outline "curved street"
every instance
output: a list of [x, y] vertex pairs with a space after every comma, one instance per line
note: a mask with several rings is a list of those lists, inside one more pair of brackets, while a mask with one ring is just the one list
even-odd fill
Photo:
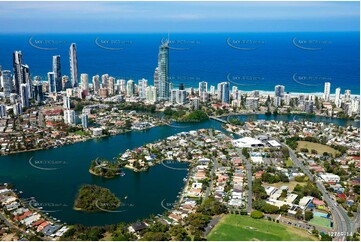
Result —
[[[293, 163], [302, 170], [302, 172], [308, 176], [310, 180], [314, 182], [323, 195], [323, 198], [326, 202], [328, 206], [331, 210], [332, 216], [334, 219], [334, 233], [330, 236], [334, 235], [335, 240], [344, 241], [346, 240], [346, 236], [351, 236], [353, 231], [352, 228], [352, 223], [350, 219], [347, 214], [342, 207], [340, 207], [337, 203], [326, 190], [324, 186], [321, 181], [313, 175], [309, 170], [297, 157], [294, 152], [290, 147], [285, 144], [282, 144], [289, 149], [289, 153]], [[359, 215], [358, 218], [359, 221]]]

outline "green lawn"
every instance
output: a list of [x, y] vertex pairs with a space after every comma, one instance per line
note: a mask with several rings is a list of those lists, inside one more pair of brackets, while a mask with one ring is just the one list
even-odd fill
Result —
[[316, 225], [328, 228], [331, 228], [330, 220], [326, 218], [316, 216], [310, 220], [309, 223], [313, 225]]
[[207, 240], [216, 241], [236, 241], [263, 240], [271, 241], [290, 240], [295, 241], [316, 240], [316, 238], [305, 231], [300, 229], [295, 228], [284, 224], [280, 224], [262, 219], [257, 220], [247, 216], [231, 214], [224, 216], [221, 220], [209, 234], [207, 237]]
[[82, 135], [83, 136], [87, 134], [83, 131], [79, 130], [74, 133], [77, 135]]
[[305, 141], [297, 141], [298, 145], [296, 150], [299, 152], [301, 148], [307, 148], [310, 154], [312, 149], [316, 150], [319, 155], [323, 155], [324, 152], [330, 153], [334, 156], [339, 152], [331, 147], [330, 147], [326, 145], [316, 143]]
[[289, 167], [293, 167], [294, 165], [291, 159], [289, 157], [285, 162], [286, 166]]

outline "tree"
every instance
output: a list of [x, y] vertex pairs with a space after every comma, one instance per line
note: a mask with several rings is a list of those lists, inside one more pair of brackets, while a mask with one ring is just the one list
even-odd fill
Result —
[[276, 214], [280, 212], [278, 211], [280, 211], [278, 207], [267, 203], [263, 206], [262, 210], [263, 212], [271, 214]]
[[263, 218], [264, 214], [260, 211], [259, 211], [255, 210], [257, 211], [252, 211], [251, 213], [251, 217], [255, 219], [258, 219]]
[[306, 221], [310, 221], [313, 217], [313, 212], [309, 211], [305, 211], [305, 219]]
[[323, 233], [321, 233], [321, 241], [332, 241], [332, 237], [330, 235]]
[[173, 239], [178, 241], [189, 240], [187, 231], [185, 229], [182, 225], [176, 225], [172, 227], [171, 227], [169, 231], [170, 235], [174, 238]]
[[265, 201], [261, 199], [258, 199], [253, 202], [252, 203], [253, 208], [257, 210], [261, 210], [265, 205], [266, 203]]
[[208, 199], [204, 201], [197, 211], [198, 212], [199, 212], [206, 215], [212, 216], [224, 213], [227, 210], [224, 204], [218, 201], [213, 197], [209, 197]]
[[207, 225], [210, 219], [210, 216], [200, 213], [196, 212], [189, 215], [185, 220], [186, 225], [189, 225], [190, 229], [193, 234], [197, 232], [195, 231], [203, 231], [204, 229]]
[[242, 151], [242, 153], [247, 159], [251, 157], [250, 156], [248, 152], [247, 148], [243, 148]]
[[141, 240], [146, 241], [167, 241], [169, 240], [169, 236], [167, 232], [146, 232], [142, 238]]
[[301, 209], [298, 209], [295, 215], [296, 218], [299, 219], [303, 219], [303, 213]]
[[287, 214], [289, 209], [290, 209], [290, 206], [285, 204], [280, 207], [280, 212], [283, 214]]

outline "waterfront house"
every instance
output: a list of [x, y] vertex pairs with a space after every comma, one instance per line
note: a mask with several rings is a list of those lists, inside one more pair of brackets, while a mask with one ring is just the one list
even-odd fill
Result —
[[44, 228], [50, 224], [48, 221], [46, 221], [44, 222], [37, 227], [37, 232], [41, 232]]
[[141, 231], [147, 228], [146, 222], [145, 224], [143, 221], [139, 221], [137, 222], [132, 224], [128, 227], [128, 231], [132, 233], [136, 233]]

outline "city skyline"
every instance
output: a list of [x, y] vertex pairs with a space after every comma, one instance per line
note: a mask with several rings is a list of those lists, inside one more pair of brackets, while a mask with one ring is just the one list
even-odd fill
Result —
[[300, 2], [296, 1], [272, 2], [109, 2], [4, 2], [0, 1], [0, 240], [9, 241], [298, 241], [360, 241], [360, 55], [360, 2]]

